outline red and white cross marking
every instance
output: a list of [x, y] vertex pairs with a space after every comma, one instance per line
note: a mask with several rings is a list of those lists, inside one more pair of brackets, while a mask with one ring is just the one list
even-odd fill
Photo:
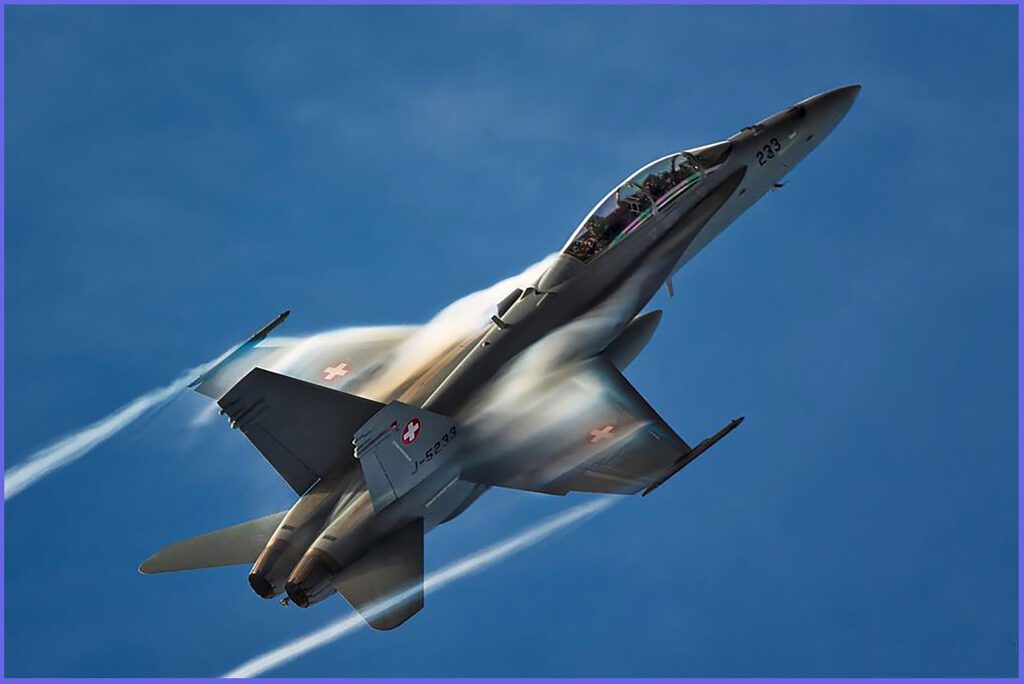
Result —
[[595, 443], [607, 439], [611, 439], [611, 438], [615, 430], [615, 425], [608, 424], [601, 428], [590, 431], [589, 443]]
[[347, 375], [350, 371], [350, 367], [348, 363], [344, 362], [340, 362], [335, 366], [328, 366], [322, 370], [324, 380], [329, 382]]
[[415, 417], [406, 423], [402, 433], [402, 443], [408, 446], [412, 444], [416, 439], [420, 431], [421, 427], [420, 421]]

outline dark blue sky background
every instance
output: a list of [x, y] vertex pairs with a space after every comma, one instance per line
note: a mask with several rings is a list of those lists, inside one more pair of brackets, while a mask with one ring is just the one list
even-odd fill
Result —
[[[654, 496], [623, 501], [597, 518], [428, 598], [427, 608], [395, 633], [360, 632], [273, 672], [281, 676], [434, 675], [1016, 675], [1017, 626], [1016, 286], [1017, 278], [1017, 19], [1015, 7], [173, 8], [6, 7], [6, 461], [10, 464], [218, 353], [288, 307], [287, 334], [355, 324], [423, 322], [449, 301], [517, 271], [561, 246], [588, 208], [624, 175], [656, 156], [718, 139], [818, 91], [858, 82], [865, 88], [849, 117], [803, 165], [678, 275], [660, 331], [627, 375], [672, 426], [693, 442], [740, 414], [744, 426]], [[5, 651], [7, 675], [215, 675], [349, 611], [339, 599], [302, 612], [256, 599], [241, 567], [154, 578], [137, 574], [137, 563], [169, 541], [285, 508], [292, 494], [248, 444], [219, 420], [198, 430], [187, 425], [206, 402], [190, 394], [6, 504]], [[579, 501], [493, 490], [462, 518], [427, 537], [430, 569]]]

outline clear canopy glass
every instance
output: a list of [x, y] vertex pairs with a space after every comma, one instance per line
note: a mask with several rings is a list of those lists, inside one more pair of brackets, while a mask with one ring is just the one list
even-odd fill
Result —
[[658, 160], [641, 169], [607, 196], [587, 217], [570, 240], [564, 252], [586, 263], [639, 228], [653, 216], [703, 179], [704, 172], [696, 158], [688, 153], [682, 152]]

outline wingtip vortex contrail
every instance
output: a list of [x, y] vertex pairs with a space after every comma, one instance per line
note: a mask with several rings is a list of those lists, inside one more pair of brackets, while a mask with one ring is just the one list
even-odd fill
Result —
[[4, 474], [4, 500], [7, 501], [47, 475], [77, 460], [128, 426], [148, 411], [167, 402], [184, 389], [204, 366], [187, 371], [172, 383], [143, 394], [104, 418], [53, 443], [35, 452], [24, 461], [7, 469]]
[[[241, 345], [235, 345], [212, 361], [189, 370], [168, 385], [150, 391], [138, 397], [107, 416], [36, 451], [23, 461], [6, 469], [4, 473], [4, 501], [9, 500], [50, 474], [76, 461], [133, 423], [149, 411], [166, 403], [187, 387], [192, 380], [229, 357]], [[465, 296], [441, 310], [429, 323], [423, 325], [415, 339], [406, 343], [405, 356], [388, 373], [401, 377], [415, 365], [417, 353], [422, 356], [424, 348], [437, 350], [443, 348], [445, 341], [434, 339], [456, 328], [474, 325], [478, 319], [485, 321], [494, 299], [502, 294], [516, 282], [525, 282], [537, 277], [554, 255], [549, 255], [518, 274]], [[197, 427], [216, 414], [216, 405], [211, 405], [210, 409], [199, 414], [192, 422], [192, 427]]]

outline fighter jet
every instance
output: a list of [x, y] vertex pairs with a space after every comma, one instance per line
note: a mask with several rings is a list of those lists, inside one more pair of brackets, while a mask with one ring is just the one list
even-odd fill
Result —
[[374, 629], [395, 629], [423, 607], [423, 537], [430, 530], [457, 517], [492, 486], [544, 493], [650, 494], [741, 423], [739, 417], [694, 447], [678, 435], [627, 381], [622, 372], [652, 338], [662, 313], [642, 311], [659, 289], [714, 238], [771, 189], [828, 136], [851, 107], [861, 87], [847, 86], [811, 97], [715, 143], [668, 154], [640, 168], [601, 199], [535, 279], [494, 302], [494, 316], [475, 330], [447, 341], [412, 367], [394, 362], [417, 333], [416, 326], [377, 328], [369, 334], [332, 336], [313, 343], [269, 337], [287, 311], [197, 378], [192, 388], [212, 399], [299, 497], [290, 509], [167, 546], [142, 563], [144, 574], [252, 563], [248, 578], [253, 590], [266, 600], [285, 594], [292, 604], [305, 608], [340, 593]]

